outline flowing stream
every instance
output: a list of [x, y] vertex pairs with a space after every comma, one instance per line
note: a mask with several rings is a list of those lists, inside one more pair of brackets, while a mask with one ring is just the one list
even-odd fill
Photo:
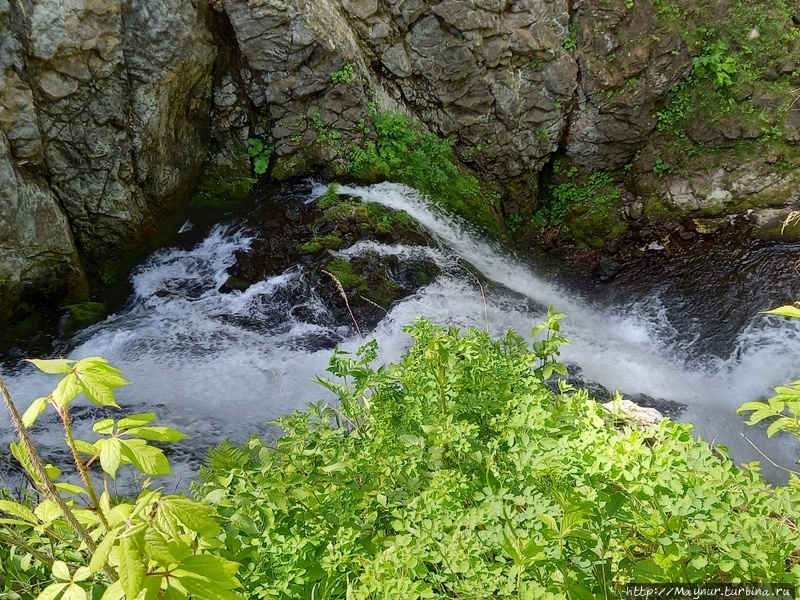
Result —
[[[743, 402], [767, 395], [772, 387], [800, 376], [800, 323], [756, 314], [800, 295], [800, 278], [791, 273], [791, 257], [800, 251], [798, 246], [745, 248], [738, 253], [719, 248], [719, 267], [711, 250], [683, 263], [666, 278], [645, 270], [598, 289], [581, 290], [545, 268], [534, 268], [485, 241], [462, 223], [431, 208], [416, 192], [400, 184], [380, 184], [368, 187], [341, 187], [338, 192], [407, 212], [438, 241], [438, 248], [389, 246], [363, 241], [341, 253], [345, 255], [368, 251], [406, 256], [422, 252], [439, 264], [443, 273], [413, 296], [397, 303], [369, 335], [379, 341], [381, 361], [395, 361], [409, 343], [401, 328], [419, 314], [458, 327], [485, 327], [498, 336], [510, 328], [527, 335], [550, 304], [568, 315], [562, 330], [572, 343], [562, 350], [563, 361], [579, 365], [585, 378], [612, 389], [686, 404], [681, 419], [694, 423], [700, 436], [729, 447], [735, 460], [750, 461], [761, 457], [741, 435], [743, 431], [777, 462], [790, 467], [800, 454], [796, 440], [785, 435], [766, 440], [762, 428], [746, 428], [734, 410]], [[143, 262], [132, 275], [133, 292], [124, 308], [100, 323], [79, 332], [62, 352], [73, 358], [103, 355], [135, 384], [118, 390], [119, 403], [129, 412], [156, 411], [160, 422], [181, 429], [191, 436], [170, 456], [177, 476], [190, 479], [204, 448], [227, 437], [240, 442], [253, 432], [274, 435], [267, 422], [324, 396], [323, 389], [311, 380], [324, 372], [334, 344], [353, 350], [361, 343], [348, 327], [328, 323], [325, 307], [307, 281], [301, 264], [241, 292], [219, 293], [236, 250], [246, 248], [256, 234], [240, 223], [217, 224], [196, 247], [162, 249]], [[21, 407], [52, 390], [56, 380], [21, 362], [8, 359], [3, 363], [11, 393]], [[53, 417], [37, 425], [37, 436], [53, 454], [61, 441]], [[78, 434], [88, 435], [89, 425], [99, 412], [88, 408], [78, 412]], [[762, 461], [765, 477], [782, 482], [783, 472]], [[2, 415], [0, 442], [4, 448], [11, 437], [6, 415]], [[325, 188], [316, 186], [308, 194], [309, 202], [322, 194]], [[693, 260], [701, 260], [709, 268], [699, 273]]]

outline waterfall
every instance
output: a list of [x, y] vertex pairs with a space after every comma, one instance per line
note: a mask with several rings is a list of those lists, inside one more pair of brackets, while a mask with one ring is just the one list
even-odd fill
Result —
[[[767, 443], [761, 429], [744, 427], [734, 410], [743, 402], [768, 394], [772, 387], [800, 375], [800, 326], [779, 318], [748, 314], [733, 346], [715, 355], [696, 356], [692, 349], [698, 342], [698, 334], [675, 317], [687, 309], [655, 294], [639, 298], [632, 289], [624, 301], [603, 301], [545, 275], [482, 237], [465, 223], [431, 206], [420, 194], [403, 185], [385, 183], [366, 187], [341, 186], [337, 192], [406, 212], [439, 242], [435, 249], [361, 242], [341, 252], [343, 257], [367, 251], [408, 257], [422, 254], [439, 264], [443, 273], [412, 296], [396, 303], [369, 336], [379, 341], [381, 361], [395, 361], [410, 343], [401, 328], [418, 315], [459, 327], [488, 327], [494, 336], [511, 328], [526, 336], [550, 305], [567, 314], [562, 330], [571, 343], [562, 350], [563, 361], [579, 365], [585, 377], [611, 389], [687, 404], [685, 415], [703, 437], [729, 447], [737, 460], [748, 461], [761, 458], [739, 434], [744, 432], [777, 461], [790, 467], [798, 454], [795, 439], [777, 436]], [[240, 442], [253, 432], [271, 433], [266, 423], [324, 396], [324, 390], [311, 380], [324, 373], [334, 344], [353, 351], [361, 342], [345, 327], [326, 324], [326, 307], [309, 284], [302, 264], [242, 291], [219, 293], [236, 251], [246, 249], [258, 233], [236, 224], [216, 225], [203, 242], [188, 250], [170, 248], [157, 251], [132, 274], [133, 292], [124, 309], [80, 333], [74, 338], [70, 358], [103, 355], [135, 384], [118, 390], [119, 403], [129, 412], [157, 411], [162, 423], [184, 430], [191, 437], [171, 459], [178, 473], [189, 478], [204, 448], [227, 437]], [[27, 366], [7, 376], [11, 393], [21, 407], [52, 389], [57, 380]], [[60, 442], [54, 419], [36, 426], [54, 449]], [[307, 201], [320, 197], [325, 188], [314, 188]], [[764, 469], [769, 479], [780, 480], [779, 471]], [[86, 423], [78, 426], [86, 434], [93, 413], [87, 413]], [[6, 445], [10, 434], [1, 435]]]

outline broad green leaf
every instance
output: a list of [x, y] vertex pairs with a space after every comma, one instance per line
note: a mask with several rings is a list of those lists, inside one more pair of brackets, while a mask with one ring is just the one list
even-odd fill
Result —
[[40, 370], [49, 374], [60, 374], [69, 373], [72, 368], [72, 365], [77, 361], [69, 359], [49, 359], [45, 360], [39, 359], [28, 359], [28, 361], [35, 365]]
[[60, 596], [62, 592], [69, 584], [67, 583], [53, 583], [45, 588], [36, 598], [36, 600], [54, 600]]
[[708, 561], [706, 557], [702, 556], [698, 556], [694, 558], [690, 561], [692, 566], [698, 569], [703, 569], [708, 565]]
[[319, 468], [323, 472], [329, 474], [336, 472], [343, 472], [347, 470], [348, 465], [343, 462], [338, 462]]
[[555, 520], [551, 515], [544, 513], [538, 515], [539, 519], [553, 531], [557, 533], [560, 531]]
[[135, 599], [139, 592], [143, 586], [146, 573], [146, 567], [144, 562], [144, 558], [139, 551], [138, 545], [133, 537], [125, 537], [121, 539], [119, 557], [119, 565], [118, 569], [119, 577], [119, 581], [127, 599]]
[[79, 378], [80, 388], [90, 401], [98, 405], [118, 407], [112, 389], [96, 378], [93, 371], [88, 370], [80, 373]]
[[254, 535], [262, 533], [253, 520], [249, 517], [243, 514], [236, 512], [230, 518], [231, 524], [238, 530]]
[[22, 421], [25, 427], [31, 427], [35, 422], [40, 414], [45, 411], [48, 401], [48, 397], [41, 397], [33, 401], [22, 416]]
[[67, 587], [61, 600], [88, 600], [87, 594], [85, 590], [77, 584], [73, 583]]
[[158, 514], [169, 520], [177, 520], [190, 530], [198, 532], [208, 536], [216, 536], [220, 529], [216, 522], [212, 519], [210, 509], [199, 503], [190, 499], [173, 496], [163, 498], [159, 508]]
[[92, 573], [97, 573], [106, 565], [110, 553], [117, 539], [120, 529], [113, 529], [105, 535], [102, 541], [98, 544], [95, 552], [89, 564], [89, 568]]
[[117, 581], [105, 590], [101, 600], [123, 600], [125, 597], [125, 593], [119, 581]]
[[216, 582], [226, 582], [234, 578], [239, 567], [238, 563], [216, 556], [208, 554], [190, 556], [181, 561], [180, 568]]
[[98, 448], [94, 445], [90, 443], [83, 440], [76, 440], [76, 447], [79, 452], [91, 456], [95, 456], [98, 452]]
[[140, 414], [131, 415], [122, 419], [118, 423], [118, 430], [124, 430], [133, 427], [139, 427], [144, 426], [153, 421], [156, 417], [155, 413], [144, 413]]
[[767, 311], [763, 311], [763, 314], [782, 316], [793, 318], [800, 318], [800, 307], [790, 305], [786, 305]]
[[53, 392], [52, 396], [54, 405], [58, 408], [62, 408], [74, 400], [81, 391], [81, 387], [76, 373], [70, 373], [61, 380]]
[[12, 501], [0, 500], [0, 511], [1, 511], [11, 514], [32, 524], [37, 524], [38, 520], [35, 514], [25, 505]]
[[88, 491], [79, 485], [66, 482], [55, 483], [56, 488], [61, 491], [70, 494], [81, 494], [88, 495]]
[[35, 514], [41, 522], [46, 524], [58, 519], [61, 515], [61, 510], [51, 499], [45, 499], [38, 504], [34, 511]]
[[52, 569], [52, 573], [53, 577], [62, 581], [71, 581], [71, 575], [68, 567], [65, 562], [59, 560], [55, 560], [53, 564]]
[[122, 459], [121, 443], [120, 439], [113, 437], [98, 441], [98, 444], [102, 443], [100, 451], [100, 460], [102, 469], [115, 479], [117, 470], [119, 469]]
[[133, 427], [125, 432], [127, 435], [136, 436], [143, 439], [162, 442], [175, 442], [187, 437], [184, 433], [174, 429], [166, 427], [154, 426], [147, 426], [145, 427]]
[[188, 597], [187, 593], [173, 585], [170, 585], [164, 593], [162, 600], [186, 600]]
[[156, 476], [172, 474], [169, 464], [161, 449], [148, 445], [142, 440], [133, 439], [129, 440], [121, 439], [121, 455], [142, 472], [145, 474]]
[[145, 552], [149, 558], [157, 562], [164, 567], [178, 562], [170, 550], [168, 542], [156, 529], [151, 527], [146, 530], [145, 535]]
[[755, 401], [743, 403], [737, 410], [737, 412], [740, 413], [747, 411], [757, 411], [762, 410], [769, 409], [769, 405], [763, 402]]
[[92, 428], [94, 432], [102, 434], [107, 435], [113, 434], [114, 430], [114, 419], [104, 419], [95, 423]]
[[204, 579], [197, 578], [190, 576], [185, 576], [181, 577], [180, 571], [176, 571], [176, 576], [178, 576], [181, 584], [195, 600], [242, 600], [242, 596], [228, 589], [210, 582]]

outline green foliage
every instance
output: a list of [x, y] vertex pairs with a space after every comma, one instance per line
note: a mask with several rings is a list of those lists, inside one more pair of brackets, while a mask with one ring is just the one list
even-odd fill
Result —
[[347, 84], [353, 79], [354, 75], [354, 66], [350, 63], [346, 63], [341, 70], [331, 73], [331, 80], [333, 84], [343, 83]]
[[[535, 213], [533, 219], [534, 224], [546, 224], [553, 228], [563, 226], [571, 212], [583, 207], [589, 210], [582, 211], [584, 215], [593, 216], [609, 209], [613, 209], [620, 197], [620, 191], [616, 186], [613, 177], [605, 171], [595, 171], [582, 184], [575, 181], [567, 181], [556, 186], [551, 190], [549, 202]], [[567, 172], [567, 176], [571, 178], [578, 172], [574, 167]]]
[[338, 398], [335, 407], [323, 402], [278, 420], [285, 434], [271, 446], [254, 437], [239, 452], [227, 445], [211, 452], [195, 491], [227, 520], [220, 555], [243, 565], [241, 578], [248, 598], [460, 598], [464, 599], [537, 598], [613, 598], [627, 582], [798, 582], [800, 572], [794, 552], [800, 540], [788, 514], [799, 495], [788, 489], [771, 489], [753, 471], [740, 471], [707, 444], [693, 439], [690, 426], [666, 421], [646, 429], [616, 427], [598, 405], [561, 382], [556, 393], [544, 384], [547, 375], [566, 372], [557, 359], [560, 315], [551, 310], [532, 347], [512, 332], [496, 341], [483, 332], [440, 328], [421, 318], [405, 329], [414, 342], [397, 364], [373, 367], [379, 348], [371, 341], [354, 355], [337, 350], [328, 367], [334, 378], [318, 380]]
[[[774, 419], [767, 428], [766, 433], [769, 438], [779, 431], [786, 432], [800, 439], [800, 379], [791, 383], [775, 388], [776, 395], [766, 402], [756, 401], [748, 402], [739, 407], [738, 413], [751, 412], [747, 424], [754, 425], [766, 419]], [[767, 314], [798, 319], [800, 318], [800, 302], [794, 306], [788, 305], [764, 312]], [[794, 473], [792, 478], [796, 484], [800, 485], [800, 481]]]
[[660, 158], [658, 158], [655, 163], [654, 168], [653, 166], [653, 171], [656, 175], [661, 176], [671, 171], [671, 166]]
[[[136, 599], [183, 599], [232, 600], [242, 597], [233, 590], [241, 586], [236, 578], [238, 564], [213, 554], [221, 529], [209, 507], [180, 495], [166, 495], [145, 485], [137, 499], [117, 499], [110, 494], [107, 477], [116, 478], [120, 466], [131, 465], [145, 475], [160, 476], [172, 473], [162, 449], [148, 442], [170, 443], [183, 438], [183, 434], [171, 428], [152, 425], [155, 414], [136, 414], [118, 420], [104, 419], [94, 424], [93, 431], [101, 436], [94, 443], [74, 438], [69, 407], [80, 394], [96, 405], [117, 407], [113, 390], [129, 383], [105, 359], [94, 357], [78, 360], [31, 360], [34, 365], [46, 373], [64, 375], [52, 394], [36, 399], [20, 417], [7, 393], [1, 388], [16, 427], [20, 432], [20, 442], [11, 444], [11, 452], [41, 492], [20, 500], [7, 498], [0, 500], [0, 578], [8, 598], [37, 598], [41, 600]], [[82, 485], [59, 480], [60, 469], [43, 464], [27, 430], [49, 406], [55, 411], [62, 424], [66, 442]], [[98, 464], [103, 473], [103, 492], [99, 494], [89, 468]]]
[[569, 24], [563, 43], [563, 48], [568, 52], [572, 52], [576, 50], [578, 45], [578, 25], [574, 22]]
[[339, 204], [341, 201], [338, 191], [339, 186], [335, 183], [328, 184], [328, 186], [323, 196], [318, 199], [318, 207], [323, 210], [327, 209]]
[[362, 146], [354, 148], [348, 167], [348, 172], [358, 179], [368, 181], [391, 180], [410, 185], [441, 205], [471, 222], [482, 226], [491, 232], [497, 232], [497, 222], [491, 209], [490, 194], [482, 189], [476, 177], [461, 170], [454, 160], [450, 141], [429, 133], [422, 132], [403, 115], [391, 112], [373, 113], [372, 120], [376, 139], [366, 141]]
[[269, 165], [270, 159], [275, 149], [273, 145], [268, 145], [265, 141], [259, 138], [248, 138], [248, 153], [252, 160], [254, 172], [258, 175], [262, 175], [267, 172]]
[[67, 305], [66, 307], [69, 312], [71, 318], [76, 322], [80, 324], [84, 324], [91, 323], [98, 320], [106, 310], [106, 305], [98, 302], [83, 302], [77, 304]]
[[715, 87], [720, 88], [728, 87], [733, 85], [735, 77], [740, 68], [737, 58], [731, 54], [729, 45], [723, 41], [719, 40], [707, 47], [703, 54], [695, 57], [693, 61], [694, 71], [697, 76], [701, 78], [710, 78], [713, 82]]

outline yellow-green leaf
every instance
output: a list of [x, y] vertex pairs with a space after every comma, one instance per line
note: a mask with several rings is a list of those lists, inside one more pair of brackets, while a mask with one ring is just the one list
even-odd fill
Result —
[[97, 442], [97, 444], [102, 444], [100, 451], [100, 460], [102, 469], [115, 479], [117, 471], [122, 461], [121, 446], [120, 440], [114, 437], [111, 437]]
[[118, 570], [119, 574], [119, 581], [128, 599], [135, 599], [139, 592], [142, 588], [146, 574], [146, 567], [144, 562], [144, 558], [139, 551], [136, 541], [131, 537], [125, 537], [121, 539]]
[[28, 361], [35, 365], [40, 370], [49, 374], [58, 374], [69, 373], [73, 365], [76, 361], [69, 359], [49, 359], [45, 360], [39, 359], [28, 359]]
[[57, 560], [58, 561], [54, 561], [52, 568], [52, 574], [54, 578], [64, 581], [71, 581], [71, 575], [68, 567], [65, 562]]
[[34, 513], [27, 507], [19, 503], [12, 501], [0, 500], [0, 511], [6, 512], [32, 524], [37, 524], [38, 520]]
[[132, 427], [139, 427], [144, 426], [153, 421], [156, 417], [155, 413], [143, 413], [141, 414], [131, 415], [120, 420], [118, 424], [118, 429], [122, 430], [131, 428]]
[[789, 305], [785, 305], [768, 311], [763, 311], [763, 314], [782, 316], [793, 318], [800, 318], [800, 309], [796, 306]]
[[48, 401], [48, 397], [40, 397], [33, 401], [22, 416], [22, 421], [25, 427], [31, 427], [35, 422], [39, 415], [46, 409]]
[[57, 386], [52, 395], [55, 406], [59, 408], [62, 408], [67, 405], [75, 399], [81, 390], [77, 375], [74, 373], [70, 373], [62, 379]]
[[60, 596], [61, 592], [70, 584], [66, 583], [53, 583], [44, 589], [36, 598], [36, 600], [54, 600]]
[[110, 553], [117, 539], [119, 533], [119, 529], [113, 529], [106, 534], [102, 541], [98, 544], [95, 552], [93, 555], [89, 565], [89, 568], [92, 573], [97, 573], [106, 565]]

